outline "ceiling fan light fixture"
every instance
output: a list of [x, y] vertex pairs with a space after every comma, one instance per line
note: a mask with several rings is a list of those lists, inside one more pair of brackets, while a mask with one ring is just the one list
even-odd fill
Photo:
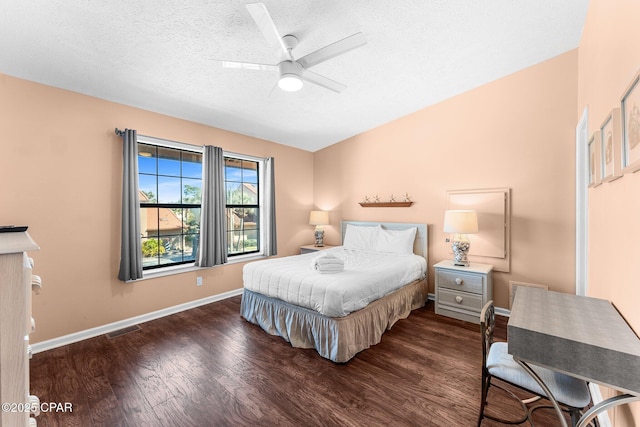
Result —
[[[292, 52], [298, 44], [298, 39], [295, 35], [289, 34], [281, 36], [272, 19], [264, 3], [257, 2], [244, 5], [269, 46], [279, 52], [279, 58], [287, 58], [276, 65], [279, 71], [278, 87], [285, 91], [295, 92], [300, 90], [304, 85], [303, 80], [310, 83], [338, 93], [347, 88], [344, 85], [308, 70], [309, 68], [364, 45], [367, 41], [363, 33], [359, 32], [313, 51], [300, 58], [296, 59]], [[276, 66], [268, 64], [239, 63], [234, 61], [222, 61], [224, 67], [260, 70], [271, 70]]]
[[302, 66], [298, 62], [286, 60], [278, 64], [280, 75], [278, 86], [283, 90], [293, 92], [300, 90], [303, 86], [303, 82], [301, 77], [303, 70]]
[[278, 86], [284, 91], [293, 92], [298, 91], [302, 88], [303, 84], [302, 79], [298, 76], [294, 74], [282, 74], [278, 82]]

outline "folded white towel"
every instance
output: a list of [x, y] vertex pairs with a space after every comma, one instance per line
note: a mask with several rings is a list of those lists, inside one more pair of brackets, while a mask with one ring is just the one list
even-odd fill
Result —
[[316, 267], [316, 270], [336, 271], [337, 270], [341, 271], [344, 270], [344, 264], [321, 264]]
[[338, 273], [344, 271], [344, 266], [342, 265], [337, 264], [335, 265], [320, 265], [316, 270], [317, 272], [322, 274], [333, 273]]
[[319, 265], [336, 265], [334, 264], [344, 265], [344, 261], [338, 258], [319, 258], [316, 263]]
[[330, 254], [321, 254], [313, 259], [311, 265], [312, 270], [317, 271], [321, 273], [335, 273], [340, 272], [344, 270], [344, 261], [341, 259]]

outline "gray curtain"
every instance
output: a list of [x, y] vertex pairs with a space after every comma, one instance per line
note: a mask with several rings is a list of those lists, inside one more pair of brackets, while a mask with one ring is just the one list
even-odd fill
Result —
[[140, 231], [140, 218], [138, 184], [138, 164], [137, 135], [136, 130], [127, 129], [123, 132], [116, 131], [123, 139], [123, 172], [122, 205], [121, 248], [121, 257], [118, 278], [122, 281], [135, 280], [143, 277]]
[[267, 203], [266, 212], [265, 224], [267, 228], [265, 233], [266, 237], [266, 246], [265, 248], [267, 256], [272, 256], [277, 254], [276, 220], [275, 186], [274, 157], [265, 159], [266, 168], [265, 172], [265, 192], [265, 199]]
[[209, 267], [227, 262], [226, 206], [224, 180], [224, 153], [221, 147], [205, 146], [203, 157], [203, 180], [200, 235], [200, 243], [198, 247], [196, 258], [196, 265], [202, 267]]

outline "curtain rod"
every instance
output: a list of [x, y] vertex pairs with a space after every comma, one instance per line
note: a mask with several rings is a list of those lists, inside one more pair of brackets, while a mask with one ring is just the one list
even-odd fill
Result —
[[[177, 141], [165, 140], [159, 138], [138, 134], [139, 137], [151, 139], [157, 141], [165, 141], [174, 144], [180, 145], [184, 148], [194, 147], [201, 151], [204, 147], [202, 146], [180, 142]], [[261, 157], [243, 154], [231, 152], [223, 149], [225, 155], [229, 155], [233, 157], [244, 158], [252, 160], [257, 159], [262, 159]], [[115, 128], [115, 134], [119, 136], [123, 136], [126, 131]]]
[[[121, 130], [117, 128], [115, 128], [115, 134], [119, 136], [123, 136], [125, 132], [125, 130]], [[140, 134], [138, 134], [138, 136], [143, 137], [152, 138], [152, 137]]]
[[[166, 147], [175, 148], [196, 152], [202, 152], [204, 147], [200, 145], [191, 144], [178, 141], [169, 140], [140, 134], [138, 132], [137, 137], [143, 140], [139, 142], [146, 142]], [[124, 135], [125, 131], [115, 128], [116, 135], [120, 136]]]

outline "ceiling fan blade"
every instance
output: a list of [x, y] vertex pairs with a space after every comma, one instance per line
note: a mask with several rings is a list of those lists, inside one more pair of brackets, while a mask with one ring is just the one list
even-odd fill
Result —
[[271, 71], [278, 71], [278, 65], [263, 64], [232, 61], [218, 61], [222, 64], [223, 68], [242, 69], [262, 71], [262, 70]]
[[367, 43], [367, 41], [363, 33], [360, 32], [352, 35], [341, 40], [319, 49], [297, 60], [304, 68], [308, 68], [332, 58], [361, 46]]
[[248, 3], [246, 7], [259, 29], [265, 39], [273, 50], [284, 53], [287, 58], [289, 58], [289, 52], [286, 47], [274, 24], [272, 19], [266, 7], [263, 3]]
[[328, 78], [308, 70], [304, 70], [302, 74], [302, 78], [307, 81], [338, 93], [346, 89], [346, 86], [340, 83]]

